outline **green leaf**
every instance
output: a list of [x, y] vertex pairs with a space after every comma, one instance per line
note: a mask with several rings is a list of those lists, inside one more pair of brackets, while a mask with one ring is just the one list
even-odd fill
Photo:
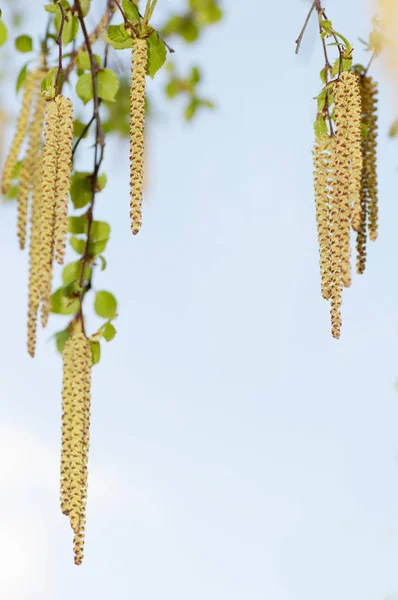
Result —
[[105, 173], [101, 173], [97, 178], [97, 191], [101, 191], [105, 188], [107, 181], [107, 177]]
[[187, 43], [192, 43], [194, 42], [199, 38], [200, 30], [196, 22], [192, 19], [184, 19], [183, 26], [180, 30], [180, 34]]
[[[63, 45], [67, 45], [75, 39], [79, 30], [79, 22], [77, 16], [72, 16], [69, 12], [68, 17], [68, 21], [65, 21], [64, 24], [62, 36]], [[60, 10], [58, 9], [54, 22], [57, 32], [61, 31], [60, 30], [62, 19]]]
[[[73, 133], [74, 137], [78, 138], [81, 136], [84, 138], [86, 138], [88, 134], [88, 130], [87, 130], [85, 131], [86, 128], [86, 124], [81, 121], [77, 119], [74, 120], [73, 129]], [[83, 134], [84, 130], [85, 133]]]
[[119, 80], [116, 74], [113, 70], [107, 68], [100, 71], [97, 77], [98, 93], [98, 97], [109, 102], [114, 102], [116, 94], [119, 88]]
[[125, 14], [128, 20], [133, 24], [139, 21], [140, 21], [140, 15], [138, 7], [135, 3], [130, 0], [123, 0], [122, 2], [122, 6]]
[[83, 255], [85, 252], [86, 244], [86, 240], [84, 239], [80, 239], [75, 236], [71, 236], [70, 239], [70, 244], [72, 247], [78, 254]]
[[101, 240], [94, 242], [90, 243], [89, 246], [88, 253], [90, 257], [94, 257], [98, 255], [104, 251], [106, 247], [108, 241], [107, 239], [105, 240]]
[[42, 96], [46, 99], [54, 99], [56, 92], [56, 88], [55, 86], [58, 68], [54, 67], [49, 70], [46, 76], [42, 79], [41, 84], [41, 90]]
[[106, 269], [107, 263], [106, 259], [101, 255], [97, 258], [99, 258], [101, 262], [101, 271], [104, 271]]
[[[84, 71], [89, 71], [91, 70], [91, 66], [90, 57], [88, 53], [89, 52], [82, 51], [80, 50], [77, 55], [76, 60], [76, 64], [78, 68]], [[102, 66], [102, 62], [101, 58], [97, 54], [93, 54], [93, 56], [98, 66], [100, 67]]]
[[33, 42], [31, 37], [27, 35], [19, 35], [15, 40], [15, 47], [18, 51], [23, 53], [30, 52], [33, 50]]
[[132, 39], [126, 30], [124, 24], [119, 25], [110, 25], [108, 28], [107, 34], [104, 38], [106, 42], [110, 44], [114, 49], [122, 49], [131, 48], [133, 43]]
[[[82, 266], [82, 261], [78, 259], [78, 261], [70, 263], [64, 267], [62, 275], [62, 280], [64, 285], [67, 285], [73, 282], [80, 281]], [[83, 281], [87, 280], [90, 276], [91, 268], [87, 263], [85, 269], [85, 275]]]
[[154, 77], [158, 70], [162, 67], [166, 60], [167, 52], [166, 47], [163, 41], [159, 36], [156, 31], [155, 31], [150, 34], [147, 39], [148, 49], [148, 59], [147, 72], [150, 77], [154, 78]]
[[93, 86], [91, 73], [83, 73], [78, 79], [76, 86], [76, 92], [79, 98], [86, 104], [93, 99]]
[[101, 354], [101, 346], [99, 342], [96, 342], [90, 341], [92, 356], [92, 364], [94, 365], [99, 363], [100, 362]]
[[115, 328], [112, 323], [108, 322], [107, 321], [102, 328], [102, 335], [107, 342], [111, 341], [115, 337], [116, 333], [117, 333]]
[[90, 0], [80, 0], [80, 3], [82, 11], [83, 17], [86, 17], [90, 10]]
[[7, 29], [3, 21], [1, 19], [0, 22], [0, 46], [4, 45], [5, 41], [6, 42], [8, 35]]
[[92, 223], [90, 237], [93, 241], [108, 240], [110, 233], [110, 226], [107, 222], [101, 221], [93, 221]]
[[66, 329], [55, 333], [56, 345], [58, 352], [62, 353], [64, 348], [67, 341], [71, 336], [71, 333]]
[[[343, 59], [341, 63], [342, 65], [342, 72], [349, 71], [351, 71], [350, 70], [352, 66], [352, 60], [350, 59]], [[340, 60], [339, 58], [333, 63], [332, 73], [333, 77], [339, 73], [340, 65]]]
[[114, 296], [110, 292], [104, 291], [98, 291], [96, 294], [94, 307], [96, 312], [98, 316], [108, 319], [111, 319], [115, 317], [117, 313], [117, 302]]
[[79, 309], [79, 302], [76, 298], [72, 300], [63, 296], [62, 288], [60, 288], [54, 292], [51, 297], [51, 312], [56, 314], [69, 315], [76, 314]]
[[87, 232], [88, 227], [88, 223], [87, 219], [85, 215], [81, 215], [83, 216], [73, 216], [69, 217], [69, 227], [68, 229], [70, 233], [77, 234], [86, 234]]
[[75, 172], [71, 179], [71, 188], [70, 190], [72, 202], [76, 209], [82, 208], [88, 204], [91, 200], [92, 195], [91, 182], [91, 173], [87, 172]]
[[23, 85], [26, 78], [27, 73], [27, 69], [28, 65], [26, 63], [21, 69], [18, 75], [16, 83], [16, 91], [19, 92], [19, 91]]
[[314, 124], [314, 128], [315, 132], [317, 138], [320, 138], [328, 133], [327, 125], [324, 118], [322, 117], [318, 117], [315, 122]]
[[389, 136], [392, 137], [397, 137], [398, 135], [398, 120], [395, 120], [391, 126], [389, 132]]

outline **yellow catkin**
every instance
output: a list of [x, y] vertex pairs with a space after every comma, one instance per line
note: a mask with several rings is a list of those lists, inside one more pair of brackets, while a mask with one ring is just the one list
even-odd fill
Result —
[[333, 190], [330, 197], [330, 233], [331, 255], [331, 283], [330, 288], [331, 312], [332, 336], [337, 339], [340, 337], [341, 323], [341, 311], [343, 284], [343, 265], [341, 243], [341, 196], [337, 193], [341, 183], [338, 178], [339, 157], [337, 153], [337, 139], [335, 135], [330, 141], [330, 151], [332, 159], [333, 178], [332, 185]]
[[361, 190], [361, 204], [360, 225], [357, 233], [356, 244], [357, 257], [356, 264], [356, 269], [358, 274], [363, 274], [365, 270], [366, 266], [366, 262], [367, 254], [366, 250], [367, 234], [367, 190], [365, 186], [365, 182], [363, 177], [363, 180]]
[[85, 535], [86, 511], [88, 480], [88, 463], [89, 441], [90, 417], [90, 401], [92, 356], [89, 342], [85, 339], [85, 345], [82, 344], [81, 363], [81, 369], [84, 386], [84, 401], [83, 408], [84, 416], [83, 439], [82, 466], [81, 495], [80, 520], [80, 525], [79, 532], [74, 534], [74, 560], [76, 565], [82, 564], [83, 556], [84, 541]]
[[331, 174], [330, 170], [332, 157], [330, 152], [331, 140], [329, 136], [325, 136], [316, 140], [313, 153], [314, 161], [314, 184], [316, 216], [318, 239], [320, 262], [321, 286], [321, 291], [323, 298], [329, 300], [331, 296], [331, 256], [330, 233], [330, 221], [331, 181]]
[[72, 338], [68, 338], [63, 350], [63, 378], [62, 401], [62, 431], [61, 454], [61, 470], [60, 475], [61, 481], [60, 498], [61, 510], [64, 515], [69, 515], [70, 509], [70, 501], [69, 497], [70, 491], [71, 450], [72, 422], [72, 414], [73, 398], [72, 394], [73, 386], [74, 369], [73, 360], [73, 347]]
[[36, 165], [34, 165], [34, 171], [36, 175], [33, 188], [31, 218], [30, 248], [29, 252], [30, 256], [29, 283], [28, 288], [28, 352], [33, 357], [35, 353], [36, 339], [37, 319], [39, 307], [39, 286], [40, 264], [40, 212], [41, 190], [41, 165], [42, 161], [41, 156], [38, 152], [36, 158]]
[[17, 199], [18, 213], [18, 235], [20, 248], [24, 250], [26, 239], [26, 229], [28, 209], [28, 202], [34, 181], [37, 164], [37, 155], [40, 148], [46, 102], [41, 95], [40, 90], [40, 80], [42, 76], [42, 71], [37, 70], [36, 77], [36, 86], [32, 103], [34, 106], [34, 110], [28, 133], [29, 141], [25, 157], [22, 162], [19, 178], [19, 186]]
[[358, 102], [359, 87], [357, 76], [352, 73], [343, 73], [334, 86], [333, 90], [335, 102], [335, 120], [337, 128], [336, 136], [336, 160], [335, 164], [336, 190], [335, 194], [338, 198], [340, 210], [340, 223], [339, 234], [341, 253], [342, 284], [347, 287], [351, 285], [351, 270], [350, 259], [351, 255], [350, 240], [350, 230], [351, 224], [356, 231], [359, 227], [361, 206], [360, 201], [361, 176], [362, 172], [361, 137], [361, 119], [360, 98]]
[[367, 129], [367, 133], [363, 143], [363, 154], [364, 158], [363, 177], [366, 181], [367, 194], [368, 200], [369, 230], [369, 236], [372, 241], [377, 240], [378, 230], [378, 197], [377, 174], [377, 131], [378, 127], [377, 120], [377, 96], [378, 92], [377, 83], [370, 77], [361, 77], [361, 90], [364, 108], [363, 109], [363, 122]]
[[69, 487], [70, 493], [70, 512], [69, 512], [71, 527], [76, 535], [81, 534], [82, 519], [85, 513], [85, 460], [88, 431], [87, 430], [87, 391], [91, 385], [89, 381], [91, 366], [89, 367], [87, 360], [87, 347], [88, 341], [83, 333], [75, 333], [72, 338], [73, 350], [73, 378], [72, 401], [73, 405], [72, 414], [71, 452], [70, 475]]
[[73, 107], [71, 101], [63, 96], [56, 96], [55, 101], [58, 107], [58, 140], [57, 163], [55, 193], [55, 223], [54, 234], [55, 258], [59, 264], [63, 264], [64, 260], [66, 242], [68, 230], [68, 208], [72, 159], [73, 123]]
[[20, 150], [23, 142], [27, 134], [33, 96], [35, 88], [36, 76], [36, 72], [30, 72], [26, 77], [24, 85], [24, 92], [21, 109], [19, 115], [13, 140], [8, 154], [5, 163], [2, 175], [1, 186], [1, 190], [3, 194], [7, 193], [11, 185], [14, 170], [17, 164]]
[[44, 136], [42, 187], [41, 218], [41, 256], [40, 279], [39, 287], [42, 304], [42, 322], [43, 328], [47, 324], [50, 308], [53, 266], [54, 246], [55, 208], [55, 185], [57, 170], [57, 157], [58, 147], [57, 138], [58, 116], [58, 107], [55, 101], [47, 101]]
[[134, 235], [138, 233], [142, 223], [142, 198], [143, 176], [144, 137], [145, 115], [145, 95], [146, 73], [148, 56], [147, 41], [140, 39], [135, 39], [133, 43], [132, 66], [130, 104], [130, 191], [131, 199], [130, 206], [131, 228]]

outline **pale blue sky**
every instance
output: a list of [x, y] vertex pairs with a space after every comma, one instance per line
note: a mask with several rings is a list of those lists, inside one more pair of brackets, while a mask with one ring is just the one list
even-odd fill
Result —
[[[299, 1], [225, 3], [226, 20], [189, 51], [175, 43], [180, 64], [201, 63], [205, 76], [202, 88], [217, 102], [217, 112], [203, 113], [193, 125], [182, 124], [178, 107], [159, 100], [157, 118], [149, 125], [149, 179], [143, 229], [135, 239], [130, 234], [128, 212], [128, 148], [119, 143], [108, 146], [106, 163], [110, 183], [98, 201], [98, 216], [111, 216], [112, 236], [107, 251], [108, 269], [95, 277], [97, 287], [114, 291], [119, 301], [118, 336], [104, 349], [101, 363], [94, 371], [86, 560], [81, 568], [73, 566], [71, 531], [58, 506], [61, 362], [47, 338], [65, 322], [54, 317], [41, 339], [34, 362], [25, 354], [26, 257], [17, 251], [14, 206], [0, 206], [0, 227], [2, 343], [0, 347], [0, 540], [0, 595], [8, 600], [65, 600], [72, 598], [163, 600], [389, 600], [398, 599], [398, 397], [393, 386], [398, 373], [397, 186], [398, 146], [385, 135], [395, 114], [382, 72], [380, 111], [380, 237], [369, 249], [367, 274], [355, 278], [344, 298], [342, 339], [331, 339], [327, 303], [320, 298], [312, 180], [312, 127], [323, 52], [315, 40], [316, 22], [312, 20], [299, 58], [293, 46], [309, 4]], [[328, 0], [328, 17], [357, 47], [357, 61], [362, 58], [357, 36], [367, 36], [371, 12], [362, 0]], [[162, 9], [182, 3], [158, 2]], [[160, 82], [149, 83], [153, 93]]]

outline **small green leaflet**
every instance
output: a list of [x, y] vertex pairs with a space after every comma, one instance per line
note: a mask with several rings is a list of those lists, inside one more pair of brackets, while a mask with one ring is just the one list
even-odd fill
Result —
[[16, 91], [19, 92], [26, 78], [27, 72], [27, 64], [25, 64], [21, 69], [18, 75], [16, 85]]
[[98, 90], [98, 94], [99, 98], [109, 102], [115, 102], [115, 97], [119, 88], [119, 80], [116, 74], [113, 70], [107, 68], [99, 71], [97, 78]]
[[116, 317], [117, 311], [117, 302], [114, 296], [110, 292], [104, 291], [98, 291], [96, 294], [94, 308], [97, 315], [104, 318], [109, 319]]
[[107, 34], [108, 35], [104, 36], [105, 41], [115, 49], [124, 49], [131, 48], [133, 43], [132, 39], [126, 30], [124, 24], [120, 25], [110, 25], [108, 28]]
[[139, 21], [140, 19], [140, 15], [138, 7], [135, 3], [130, 0], [123, 0], [122, 2], [122, 6], [125, 14], [127, 18], [130, 22], [135, 23]]
[[101, 331], [102, 335], [107, 342], [111, 341], [115, 336], [117, 332], [115, 328], [112, 323], [108, 322], [102, 326]]
[[83, 73], [78, 79], [76, 86], [76, 92], [80, 99], [86, 104], [93, 98], [93, 89], [91, 73]]
[[92, 356], [92, 364], [94, 365], [99, 363], [100, 362], [101, 352], [101, 347], [99, 342], [96, 342], [90, 341]]
[[49, 70], [46, 76], [42, 79], [41, 84], [41, 90], [42, 96], [46, 99], [51, 99], [55, 97], [56, 92], [55, 85], [57, 74], [58, 68], [54, 67]]
[[63, 290], [64, 289], [60, 288], [52, 294], [51, 301], [51, 312], [56, 314], [69, 315], [76, 314], [79, 308], [79, 301], [76, 299], [72, 300], [67, 298], [62, 294]]
[[315, 132], [317, 138], [320, 138], [328, 133], [327, 125], [323, 117], [318, 117], [315, 122], [314, 124], [314, 128]]
[[0, 21], [0, 46], [1, 46], [6, 42], [8, 35], [7, 29], [3, 21], [1, 19]]
[[27, 35], [19, 35], [15, 40], [15, 46], [18, 51], [22, 53], [24, 53], [31, 52], [33, 48], [33, 42], [31, 37]]
[[147, 72], [150, 77], [153, 78], [157, 72], [163, 65], [166, 61], [167, 53], [166, 47], [163, 41], [155, 30], [147, 37], [148, 51], [148, 57]]

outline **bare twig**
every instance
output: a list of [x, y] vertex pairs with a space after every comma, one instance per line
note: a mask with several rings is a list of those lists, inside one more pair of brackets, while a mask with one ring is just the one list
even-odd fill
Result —
[[61, 20], [59, 32], [57, 37], [56, 42], [59, 48], [58, 55], [58, 68], [55, 83], [55, 89], [59, 92], [61, 72], [63, 72], [62, 51], [62, 39], [65, 22], [68, 22], [68, 16], [67, 16], [60, 0], [58, 0], [58, 6], [60, 10], [61, 14]]

